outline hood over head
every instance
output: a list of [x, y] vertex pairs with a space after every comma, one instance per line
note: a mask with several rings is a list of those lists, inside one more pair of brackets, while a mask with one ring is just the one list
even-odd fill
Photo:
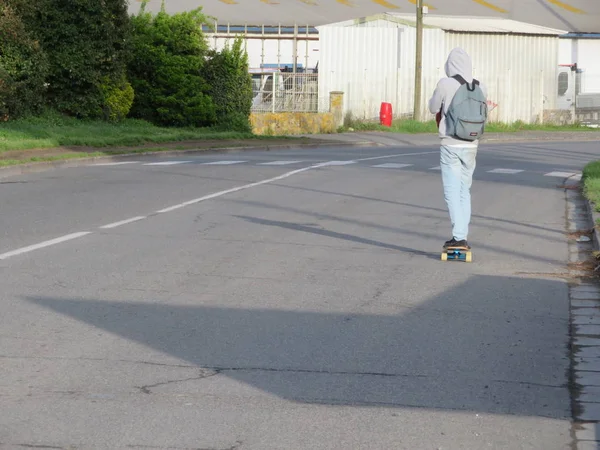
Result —
[[452, 50], [449, 55], [445, 67], [445, 71], [448, 77], [452, 77], [456, 75], [460, 75], [469, 83], [471, 83], [473, 79], [472, 72], [472, 62], [470, 57], [464, 49], [457, 47]]

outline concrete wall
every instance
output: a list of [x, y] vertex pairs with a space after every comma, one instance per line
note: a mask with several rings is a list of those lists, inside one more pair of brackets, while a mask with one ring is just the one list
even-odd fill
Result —
[[335, 133], [338, 127], [333, 113], [329, 112], [321, 113], [295, 113], [291, 112], [287, 113], [251, 113], [250, 120], [253, 128], [253, 132], [258, 135], [287, 135], [314, 134]]

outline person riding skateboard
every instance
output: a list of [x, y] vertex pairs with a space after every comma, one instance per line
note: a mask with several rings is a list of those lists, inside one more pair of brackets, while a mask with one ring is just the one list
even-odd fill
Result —
[[441, 143], [440, 152], [440, 163], [444, 195], [449, 212], [452, 228], [452, 238], [444, 243], [444, 248], [455, 247], [465, 247], [471, 249], [467, 241], [471, 216], [471, 190], [473, 174], [476, 166], [476, 158], [480, 139], [483, 134], [488, 112], [485, 86], [473, 78], [471, 58], [463, 48], [455, 48], [450, 52], [445, 65], [445, 72], [447, 76], [439, 81], [429, 101], [429, 111], [436, 116]]

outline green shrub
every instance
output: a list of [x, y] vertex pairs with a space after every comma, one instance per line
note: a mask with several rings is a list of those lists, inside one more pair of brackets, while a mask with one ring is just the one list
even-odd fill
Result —
[[59, 111], [81, 118], [103, 116], [104, 96], [101, 81], [107, 77], [113, 80], [119, 80], [125, 72], [128, 60], [131, 24], [128, 12], [127, 0], [5, 0], [17, 5], [27, 29], [47, 53], [50, 66], [48, 81], [48, 104]]
[[243, 41], [242, 37], [236, 37], [231, 48], [227, 45], [221, 52], [211, 51], [208, 55], [208, 59], [204, 69], [204, 75], [210, 87], [209, 93], [215, 106], [216, 117], [219, 128], [242, 131], [251, 131], [251, 125], [249, 119], [252, 103], [253, 94], [251, 76], [248, 69], [248, 56], [243, 47]]
[[208, 94], [209, 87], [202, 75], [202, 71], [208, 49], [208, 45], [202, 32], [202, 25], [207, 23], [207, 18], [201, 12], [201, 8], [191, 11], [173, 15], [166, 14], [164, 8], [155, 16], [145, 12], [145, 2], [137, 16], [132, 17], [133, 29], [133, 50], [132, 59], [128, 69], [128, 77], [135, 91], [135, 98], [130, 115], [162, 126], [212, 126], [216, 119], [214, 106], [211, 98]]
[[48, 62], [47, 57], [38, 42], [33, 39], [27, 30], [15, 6], [7, 2], [0, 4], [0, 120], [4, 121], [25, 115], [38, 113], [42, 109], [44, 102], [45, 83], [48, 72]]
[[113, 82], [106, 77], [101, 87], [103, 93], [104, 103], [103, 109], [104, 113], [104, 119], [108, 121], [121, 121], [127, 116], [132, 106], [135, 97], [133, 88], [124, 76], [117, 82]]

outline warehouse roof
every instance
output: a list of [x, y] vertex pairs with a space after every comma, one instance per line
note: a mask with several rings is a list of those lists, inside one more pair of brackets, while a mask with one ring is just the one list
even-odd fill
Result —
[[[316, 26], [388, 12], [414, 14], [416, 0], [164, 0], [165, 10], [169, 13], [185, 11], [201, 6], [206, 14], [217, 18], [219, 23], [263, 25], [309, 25]], [[491, 17], [507, 19], [575, 32], [600, 32], [600, 0], [424, 0], [431, 14], [446, 16], [458, 16]], [[163, 0], [150, 0], [146, 9], [155, 13], [160, 10]], [[131, 13], [139, 11], [141, 0], [129, 0]]]
[[[453, 16], [442, 16], [426, 15], [424, 18], [424, 25], [442, 29], [447, 31], [481, 33], [499, 33], [518, 34], [547, 35], [556, 36], [565, 34], [568, 30], [544, 27], [537, 25], [520, 22], [508, 19], [498, 18], [465, 17]], [[397, 18], [412, 25], [416, 24], [414, 15], [393, 13], [388, 16]]]

